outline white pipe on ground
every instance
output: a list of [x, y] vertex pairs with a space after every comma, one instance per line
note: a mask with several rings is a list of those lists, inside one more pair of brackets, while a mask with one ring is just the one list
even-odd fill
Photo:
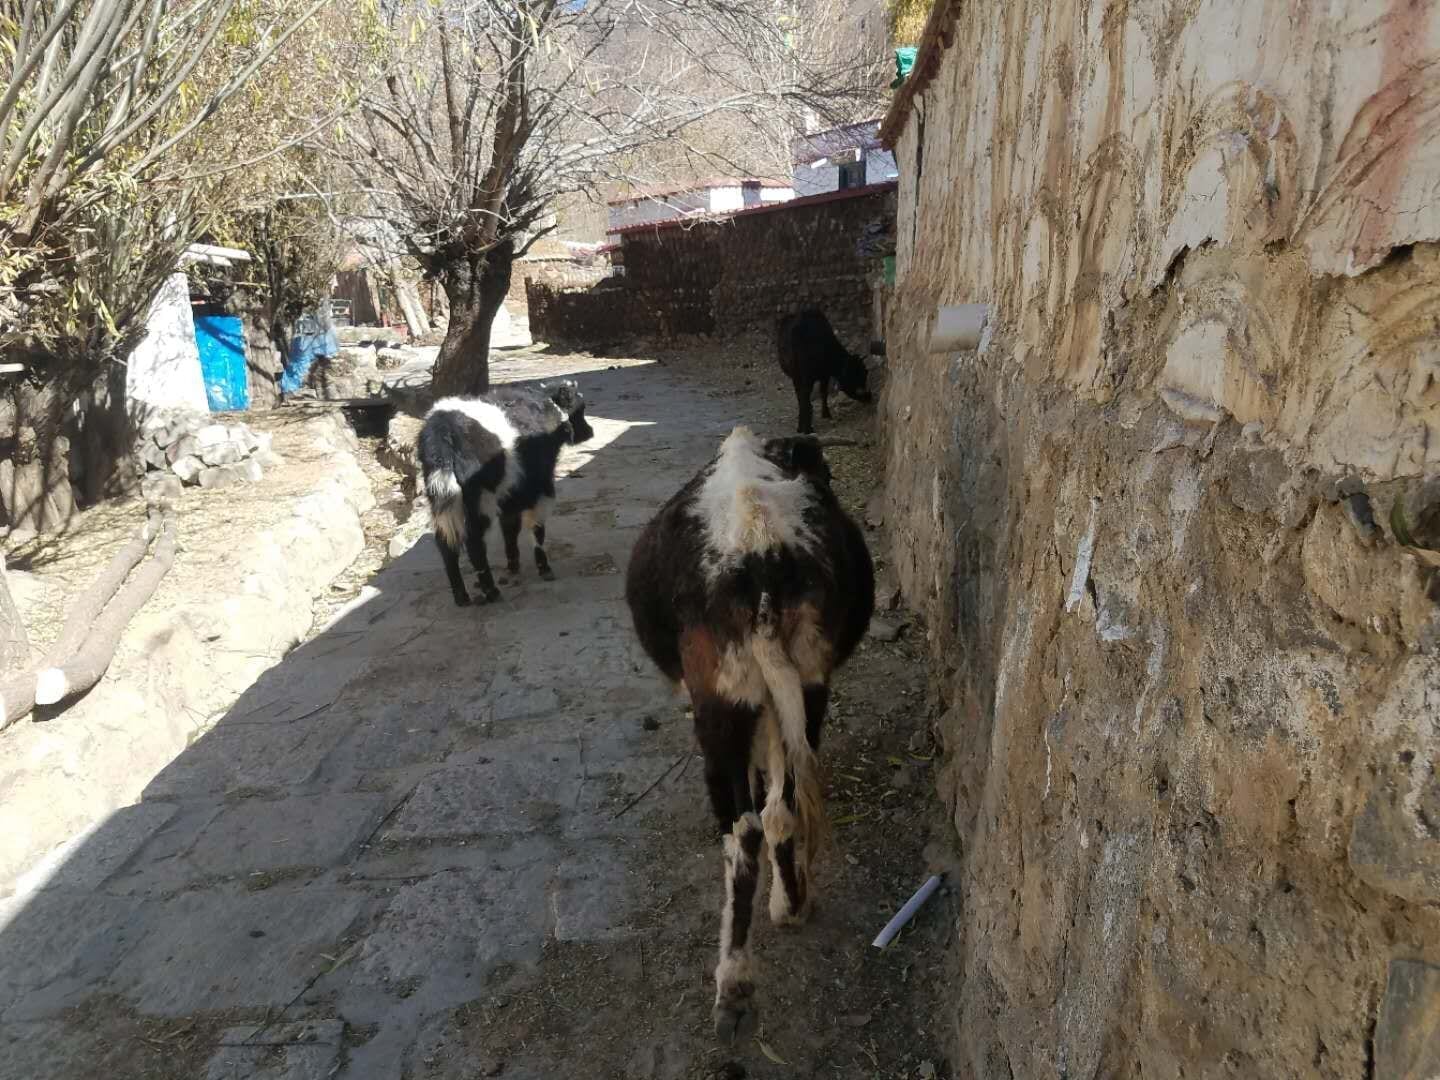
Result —
[[989, 305], [973, 303], [939, 307], [931, 324], [929, 347], [930, 353], [944, 353], [973, 350], [979, 346], [989, 317]]
[[943, 876], [937, 874], [930, 877], [881, 931], [871, 944], [874, 948], [883, 949], [892, 941], [920, 908], [940, 886]]

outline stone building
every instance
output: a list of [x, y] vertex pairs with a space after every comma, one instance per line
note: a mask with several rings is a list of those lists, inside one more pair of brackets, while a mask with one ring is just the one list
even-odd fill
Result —
[[[925, 613], [945, 703], [943, 788], [962, 862], [953, 1009], [956, 1077], [1420, 1077], [1440, 1070], [1440, 662], [1436, 656], [1440, 585], [1440, 3], [1387, 0], [1313, 6], [1284, 0], [939, 3], [881, 131], [900, 163], [896, 289], [888, 310], [889, 379], [883, 398], [892, 565], [906, 596]], [[990, 322], [976, 351], [931, 353], [928, 332], [939, 305], [988, 304]]]

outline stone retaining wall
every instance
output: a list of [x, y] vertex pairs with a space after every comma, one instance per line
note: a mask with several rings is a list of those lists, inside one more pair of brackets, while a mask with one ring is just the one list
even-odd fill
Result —
[[356, 438], [339, 416], [323, 416], [307, 422], [303, 433], [311, 452], [295, 460], [316, 477], [303, 495], [284, 501], [275, 526], [247, 534], [239, 521], [225, 537], [222, 578], [188, 579], [185, 544], [198, 542], [182, 511], [176, 516], [182, 554], [160, 588], [127, 628], [109, 672], [92, 692], [54, 719], [39, 724], [25, 719], [0, 734], [0, 897], [10, 892], [51, 850], [116, 809], [136, 801], [146, 784], [310, 630], [313, 599], [358, 556], [365, 545], [360, 516], [374, 504], [372, 487], [355, 459]]

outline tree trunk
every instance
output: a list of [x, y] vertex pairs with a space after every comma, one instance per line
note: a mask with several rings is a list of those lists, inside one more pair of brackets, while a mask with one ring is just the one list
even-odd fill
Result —
[[413, 337], [419, 337], [429, 332], [430, 328], [428, 318], [425, 313], [416, 286], [404, 276], [399, 259], [394, 259], [387, 265], [387, 274], [409, 333]]
[[123, 631], [140, 608], [150, 597], [173, 564], [176, 556], [175, 532], [163, 525], [151, 557], [124, 585], [89, 628], [77, 651], [60, 666], [46, 668], [36, 673], [35, 702], [41, 705], [53, 705], [90, 689], [106, 673]]
[[489, 348], [492, 324], [509, 289], [514, 257], [514, 244], [506, 241], [481, 257], [458, 260], [445, 266], [439, 274], [449, 305], [449, 319], [446, 335], [435, 364], [433, 386], [436, 396], [453, 395], [474, 396], [489, 391]]
[[11, 408], [13, 427], [0, 449], [0, 498], [13, 539], [59, 531], [68, 524], [75, 511], [75, 503], [70, 474], [70, 441], [62, 432], [71, 398], [51, 385], [37, 389], [23, 388], [16, 392]]

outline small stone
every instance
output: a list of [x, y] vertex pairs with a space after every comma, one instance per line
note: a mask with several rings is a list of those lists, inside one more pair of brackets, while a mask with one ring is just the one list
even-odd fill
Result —
[[259, 462], [253, 456], [237, 466], [242, 471], [242, 478], [248, 482], [255, 483], [263, 479], [264, 470]]
[[1413, 960], [1393, 960], [1389, 966], [1386, 987], [1375, 1032], [1375, 1077], [1432, 1077], [1440, 1075], [1440, 1033], [1434, 1018], [1440, 1015], [1440, 967]]
[[142, 495], [149, 504], [165, 505], [181, 497], [184, 485], [181, 478], [171, 473], [156, 472], [147, 475], [141, 484]]
[[268, 449], [260, 449], [253, 456], [253, 460], [257, 461], [264, 469], [273, 469], [281, 467], [285, 464], [285, 459], [280, 455]]
[[187, 455], [175, 460], [170, 466], [172, 471], [180, 478], [183, 483], [190, 484], [198, 482], [198, 477], [205, 468], [203, 463], [197, 456]]
[[932, 1080], [936, 1075], [936, 1066], [931, 1062], [927, 1060], [921, 1062], [918, 1068], [917, 1073], [921, 1080]]
[[390, 558], [399, 558], [409, 550], [413, 544], [413, 539], [402, 534], [397, 534], [390, 539], [387, 550]]
[[177, 460], [183, 457], [198, 457], [200, 446], [194, 435], [187, 435], [168, 445], [166, 452], [167, 460], [173, 464]]
[[858, 1028], [866, 1026], [872, 1020], [872, 1014], [868, 1012], [864, 1013], [850, 1014], [842, 1017], [842, 1023], [846, 1026], [853, 1028]]
[[1355, 817], [1348, 850], [1349, 863], [1358, 877], [1373, 887], [1414, 904], [1440, 902], [1440, 843], [1430, 837], [1421, 821], [1425, 800], [1423, 791], [1413, 793], [1416, 797], [1410, 800], [1412, 780], [1405, 769], [1399, 775], [1389, 774], [1374, 781], [1360, 812]]
[[242, 461], [248, 456], [248, 452], [242, 445], [232, 441], [226, 441], [220, 443], [202, 446], [200, 450], [200, 456], [207, 465], [217, 466], [233, 464]]
[[1357, 474], [1352, 473], [1341, 478], [1336, 484], [1336, 492], [1338, 497], [1343, 499], [1354, 495], [1363, 493], [1363, 479]]
[[1391, 516], [1392, 529], [1401, 543], [1440, 551], [1440, 475], [1419, 483], [1407, 490], [1403, 498], [1396, 501]]
[[869, 636], [881, 642], [893, 642], [899, 639], [907, 624], [902, 622], [872, 618], [869, 628]]
[[254, 433], [244, 423], [227, 428], [230, 436], [229, 441], [240, 446], [249, 454], [258, 448], [258, 440]]
[[658, 731], [661, 725], [658, 718], [653, 715], [647, 715], [642, 722], [642, 728], [646, 731]]
[[157, 470], [168, 470], [170, 463], [165, 450], [150, 439], [141, 440], [137, 453], [142, 462], [148, 469]]
[[1381, 532], [1374, 519], [1373, 510], [1369, 497], [1363, 491], [1347, 495], [1342, 500], [1342, 506], [1350, 523], [1364, 543], [1370, 543], [1379, 537]]
[[896, 769], [892, 775], [890, 781], [890, 785], [893, 789], [900, 790], [905, 790], [911, 787], [914, 782], [914, 775], [912, 770], [908, 766]]
[[911, 734], [906, 747], [913, 754], [919, 754], [923, 753], [928, 743], [928, 734], [923, 730], [919, 730]]
[[234, 485], [242, 478], [228, 466], [215, 466], [202, 469], [198, 476], [198, 482], [201, 487], [207, 489], [222, 489]]
[[227, 428], [220, 424], [210, 424], [196, 430], [193, 436], [201, 449], [229, 442], [229, 433]]

